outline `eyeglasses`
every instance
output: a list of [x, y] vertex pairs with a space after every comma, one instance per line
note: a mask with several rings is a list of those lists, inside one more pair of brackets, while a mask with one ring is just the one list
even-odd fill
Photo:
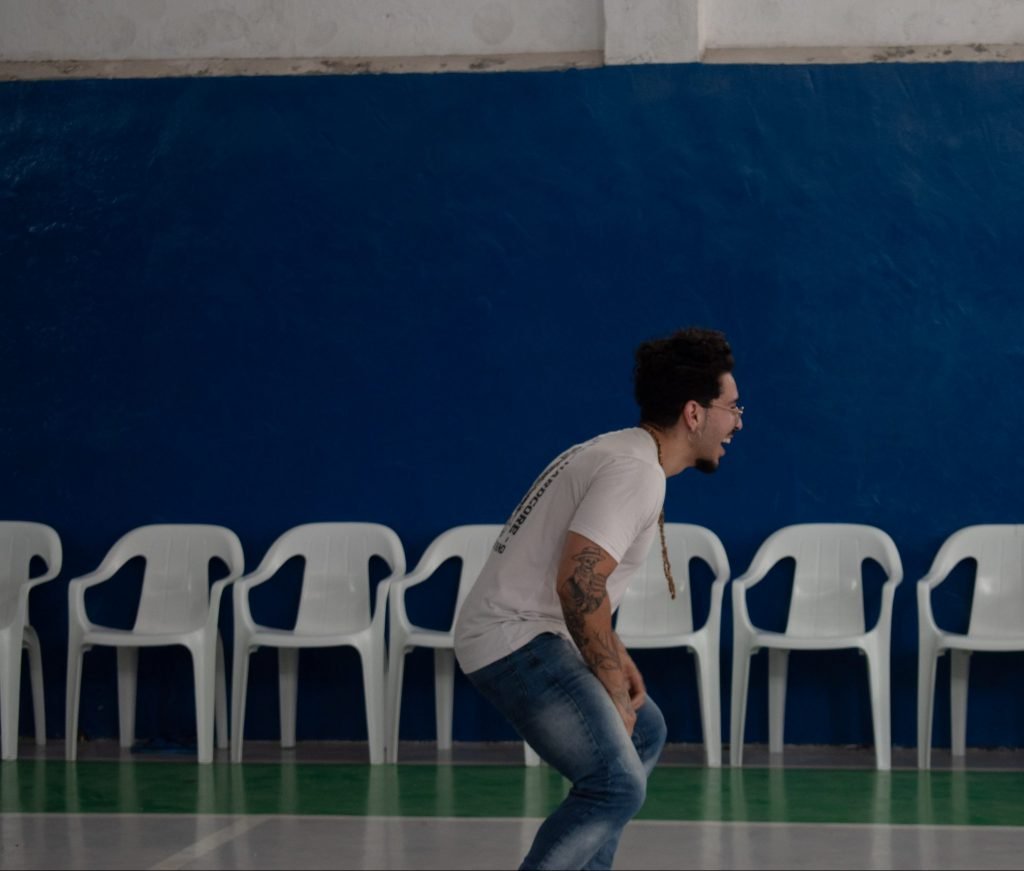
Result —
[[739, 405], [733, 406], [717, 405], [713, 402], [708, 403], [708, 407], [714, 407], [729, 411], [738, 417], [742, 417], [744, 411], [744, 407]]

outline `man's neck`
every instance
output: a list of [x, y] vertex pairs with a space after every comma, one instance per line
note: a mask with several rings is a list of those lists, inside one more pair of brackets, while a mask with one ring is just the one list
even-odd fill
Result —
[[681, 419], [677, 424], [671, 427], [663, 428], [647, 423], [642, 424], [642, 428], [646, 429], [657, 441], [660, 451], [660, 461], [667, 477], [674, 476], [695, 465], [696, 461], [696, 450], [693, 439], [693, 435]]

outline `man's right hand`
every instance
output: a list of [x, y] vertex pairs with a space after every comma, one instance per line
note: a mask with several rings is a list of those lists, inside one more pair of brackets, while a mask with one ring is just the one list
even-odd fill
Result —
[[605, 686], [622, 719], [628, 735], [632, 736], [637, 717], [636, 709], [627, 687], [624, 683], [615, 689], [610, 688], [606, 683]]

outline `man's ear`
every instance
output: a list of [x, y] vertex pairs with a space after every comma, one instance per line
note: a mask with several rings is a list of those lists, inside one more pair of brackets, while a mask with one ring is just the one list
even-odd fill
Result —
[[693, 432], [699, 427], [703, 411], [703, 407], [695, 400], [690, 400], [684, 405], [681, 416], [688, 429]]

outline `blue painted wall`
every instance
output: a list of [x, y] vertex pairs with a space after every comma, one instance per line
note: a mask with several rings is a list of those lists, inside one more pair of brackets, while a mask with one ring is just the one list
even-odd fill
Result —
[[[946, 536], [967, 523], [1023, 521], [1020, 382], [1024, 371], [1021, 290], [1024, 242], [1024, 66], [953, 64], [830, 66], [654, 66], [569, 72], [11, 83], [0, 84], [0, 456], [0, 516], [49, 522], [61, 533], [66, 553], [62, 578], [33, 592], [31, 613], [44, 645], [50, 736], [63, 736], [66, 579], [93, 569], [117, 536], [144, 522], [217, 522], [237, 531], [252, 569], [278, 533], [307, 520], [373, 520], [395, 528], [413, 565], [434, 536], [455, 523], [503, 521], [542, 465], [570, 443], [636, 421], [629, 380], [634, 346], [688, 323], [721, 327], [733, 341], [747, 426], [714, 478], [689, 472], [669, 482], [668, 519], [706, 524], [722, 537], [737, 575], [766, 535], [786, 523], [830, 520], [878, 524], [895, 538], [907, 575], [895, 601], [892, 735], [897, 746], [915, 744], [916, 618], [913, 586]], [[871, 743], [863, 662], [843, 653], [792, 659], [787, 742]], [[365, 738], [355, 653], [322, 651], [302, 660], [299, 738]], [[1024, 744], [1020, 658], [976, 656], [968, 732], [969, 745]], [[142, 659], [138, 736], [194, 734], [190, 671], [183, 651], [149, 651]], [[692, 665], [679, 653], [639, 657], [678, 742], [700, 740]], [[117, 734], [113, 653], [99, 649], [86, 657], [80, 729], [90, 738]], [[417, 651], [408, 662], [402, 737], [433, 738], [430, 655]], [[261, 651], [253, 664], [247, 737], [277, 737], [274, 656]], [[512, 733], [460, 677], [454, 732], [459, 740], [510, 739]], [[767, 739], [763, 662], [754, 668], [748, 740]], [[967, 576], [936, 597], [940, 620], [963, 626]], [[948, 744], [947, 671], [940, 669], [935, 742]], [[418, 619], [443, 623], [452, 606], [438, 597], [413, 602]], [[118, 582], [126, 601], [95, 604], [104, 619], [125, 619], [134, 579]], [[285, 617], [295, 594], [267, 599], [264, 616]], [[728, 689], [731, 609], [726, 605], [723, 672]], [[778, 616], [777, 593], [759, 605], [765, 620]]]

